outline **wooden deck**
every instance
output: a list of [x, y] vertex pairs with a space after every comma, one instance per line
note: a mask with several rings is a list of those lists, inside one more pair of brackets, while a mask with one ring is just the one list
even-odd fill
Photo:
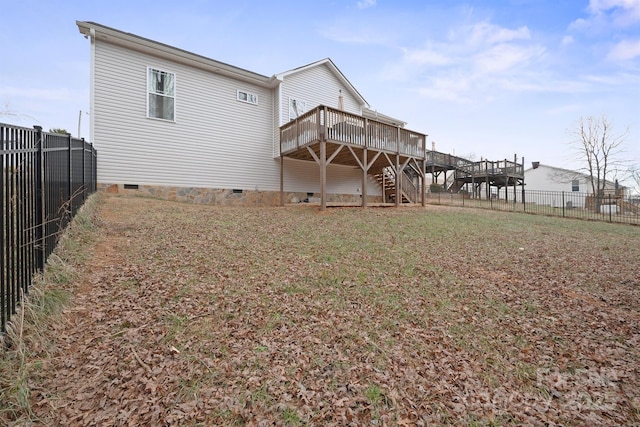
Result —
[[304, 160], [316, 160], [307, 148], [312, 149], [317, 157], [320, 153], [319, 143], [325, 140], [328, 144], [328, 154], [346, 147], [345, 152], [337, 153], [331, 163], [355, 166], [360, 166], [350, 151], [367, 149], [379, 153], [385, 153], [389, 155], [399, 155], [405, 158], [409, 157], [421, 160], [425, 160], [426, 135], [366, 118], [361, 116], [324, 106], [319, 106], [312, 110], [284, 125], [280, 129], [280, 147], [282, 156]]
[[[421, 178], [424, 182], [427, 135], [321, 105], [290, 122], [280, 127], [280, 147], [281, 159], [285, 157], [315, 162], [320, 166], [321, 208], [326, 209], [326, 165], [335, 164], [358, 167], [363, 173], [362, 185], [363, 193], [366, 193], [367, 176], [382, 173], [384, 168], [392, 168], [396, 177], [396, 206], [401, 199], [401, 187], [404, 180], [402, 172], [408, 165], [414, 166], [416, 170], [422, 171]], [[283, 191], [283, 172], [284, 162], [281, 160], [281, 194]], [[366, 197], [363, 197], [362, 207], [367, 205]]]

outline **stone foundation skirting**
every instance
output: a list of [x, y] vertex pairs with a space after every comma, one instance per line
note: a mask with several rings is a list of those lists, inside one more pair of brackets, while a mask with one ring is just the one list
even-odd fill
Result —
[[[219, 206], [280, 206], [280, 191], [264, 191], [185, 187], [158, 186], [152, 185], [131, 185], [98, 183], [97, 190], [113, 194], [136, 195], [158, 198], [173, 201]], [[284, 192], [284, 204], [299, 203], [320, 203], [320, 193]], [[357, 204], [361, 203], [361, 195], [335, 194], [327, 194], [327, 202], [334, 203]], [[369, 196], [368, 203], [381, 203], [382, 197]]]

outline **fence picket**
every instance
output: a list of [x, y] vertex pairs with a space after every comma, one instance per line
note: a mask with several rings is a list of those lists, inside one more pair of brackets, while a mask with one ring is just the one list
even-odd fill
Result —
[[[55, 247], [59, 234], [66, 226], [79, 207], [97, 187], [96, 172], [97, 153], [93, 145], [81, 139], [44, 132], [38, 125], [31, 129], [0, 123], [0, 145], [2, 156], [2, 169], [0, 176], [2, 195], [0, 203], [0, 326], [3, 333], [20, 301], [21, 295], [28, 292], [34, 273], [43, 269], [47, 259]], [[89, 153], [90, 163], [89, 174], [85, 173], [85, 151]]]

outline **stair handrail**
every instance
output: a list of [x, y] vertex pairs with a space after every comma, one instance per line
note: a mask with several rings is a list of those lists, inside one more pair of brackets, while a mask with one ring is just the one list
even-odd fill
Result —
[[[418, 187], [414, 183], [405, 171], [403, 170], [400, 178], [402, 195], [408, 200], [412, 203], [417, 203], [419, 191]], [[388, 181], [395, 186], [396, 182], [395, 174], [393, 171], [394, 167], [386, 166], [382, 171], [387, 181]]]

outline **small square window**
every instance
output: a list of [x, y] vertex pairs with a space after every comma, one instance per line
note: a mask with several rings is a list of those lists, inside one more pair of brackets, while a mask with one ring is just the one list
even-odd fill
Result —
[[580, 189], [579, 180], [575, 179], [577, 180], [572, 180], [572, 191], [574, 192], [578, 192]]

